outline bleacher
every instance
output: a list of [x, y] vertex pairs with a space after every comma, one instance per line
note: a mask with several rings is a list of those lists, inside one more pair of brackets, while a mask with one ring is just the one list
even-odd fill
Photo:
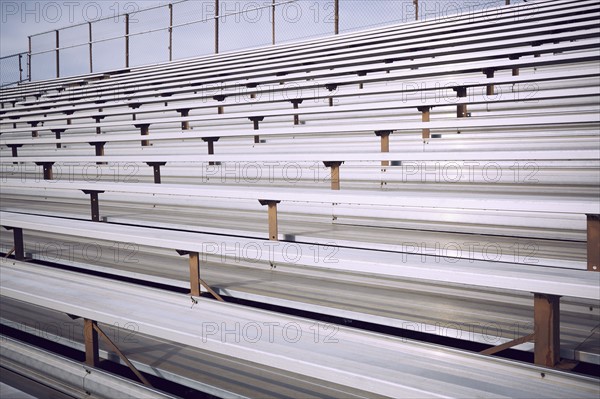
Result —
[[[131, 369], [223, 397], [351, 397], [507, 396], [514, 397], [598, 397], [598, 379], [565, 370], [600, 366], [600, 112], [600, 1], [542, 0], [504, 7], [494, 14], [467, 14], [454, 18], [402, 24], [320, 39], [20, 85], [0, 91], [1, 243], [5, 256], [0, 275], [5, 327], [26, 321], [25, 314], [56, 321], [67, 315], [85, 319], [86, 330], [68, 345], [86, 353], [86, 366], [95, 367], [111, 353], [98, 353], [97, 325], [136, 323], [144, 343], [194, 353], [171, 364], [158, 353], [144, 357], [124, 341], [120, 357]], [[218, 326], [272, 324], [277, 340], [266, 336], [232, 342], [206, 328], [206, 321]], [[345, 321], [349, 326], [335, 326], [337, 343], [323, 346], [330, 333], [319, 318]], [[437, 342], [435, 336], [462, 342], [462, 350], [417, 341]], [[296, 341], [285, 338], [291, 324], [304, 334]], [[210, 372], [202, 368], [195, 356], [213, 359]], [[508, 352], [530, 359], [530, 364], [501, 357]], [[391, 330], [411, 333], [409, 339], [383, 333]]]

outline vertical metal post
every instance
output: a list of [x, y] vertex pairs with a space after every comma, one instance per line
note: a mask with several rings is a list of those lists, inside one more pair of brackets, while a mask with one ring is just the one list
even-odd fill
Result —
[[534, 359], [535, 364], [549, 367], [553, 367], [560, 361], [560, 315], [559, 308], [560, 296], [540, 294], [534, 293], [534, 330], [535, 336]]
[[98, 192], [92, 192], [90, 193], [91, 203], [91, 211], [92, 221], [99, 222], [100, 222], [99, 209], [98, 196]]
[[56, 77], [59, 78], [60, 76], [60, 65], [59, 50], [60, 46], [59, 39], [59, 30], [56, 30]]
[[125, 65], [127, 69], [129, 66], [129, 14], [125, 14]]
[[36, 165], [41, 166], [42, 166], [43, 170], [43, 179], [46, 180], [53, 180], [53, 166], [54, 162], [36, 162]]
[[201, 296], [200, 281], [200, 276], [199, 267], [200, 269], [199, 260], [199, 252], [190, 252], [189, 255], [190, 284], [191, 292], [191, 296]]
[[168, 5], [169, 9], [169, 16], [170, 20], [169, 29], [169, 61], [172, 61], [173, 49], [172, 50], [173, 44], [173, 4], [171, 3]]
[[166, 162], [147, 162], [147, 165], [152, 167], [153, 169], [154, 183], [157, 184], [161, 184], [161, 176], [160, 167], [166, 165]]
[[80, 190], [85, 194], [90, 195], [91, 217], [92, 221], [96, 222], [100, 222], [98, 193], [99, 194], [104, 192], [105, 191], [93, 190]]
[[[375, 135], [379, 137], [381, 141], [380, 146], [381, 153], [389, 153], [389, 137], [392, 132], [394, 131], [388, 130], [385, 131], [375, 131]], [[389, 161], [381, 161], [381, 166], [384, 167], [389, 166]]]
[[510, 5], [510, 0], [505, 0], [505, 5]]
[[[140, 128], [141, 130], [141, 134], [142, 136], [146, 136], [149, 135], [149, 124], [141, 124], [137, 125], [133, 125], [137, 128]], [[150, 141], [148, 140], [142, 140], [141, 142], [141, 146], [150, 146]]]
[[281, 201], [271, 200], [259, 200], [259, 203], [264, 206], [267, 205], [268, 207], [268, 218], [269, 240], [278, 241], [278, 230], [277, 209], [277, 205]]
[[[490, 84], [486, 86], [486, 95], [489, 96], [493, 96], [495, 91], [494, 86], [493, 84]], [[495, 71], [492, 69], [487, 69], [483, 71], [488, 79], [494, 78]]]
[[93, 367], [97, 367], [99, 363], [99, 355], [98, 334], [95, 327], [97, 322], [89, 319], [84, 319], [84, 335], [85, 349], [86, 359], [85, 361], [87, 365]]
[[415, 21], [418, 21], [419, 19], [419, 4], [418, 0], [413, 0], [413, 3], [415, 7]]
[[92, 26], [91, 22], [88, 22], [89, 43], [89, 69], [91, 74], [93, 71], [93, 56], [92, 31]]
[[344, 161], [327, 161], [323, 162], [325, 166], [331, 168], [331, 189], [334, 190], [340, 190], [340, 167], [343, 162]]
[[339, 34], [339, 0], [335, 0], [334, 3], [334, 32], [336, 35]]
[[[422, 114], [422, 122], [429, 122], [430, 120], [430, 107], [418, 107], [418, 109]], [[429, 139], [430, 137], [430, 129], [426, 128], [422, 128], [422, 138], [425, 139]]]
[[29, 81], [31, 81], [31, 75], [32, 57], [32, 43], [31, 36], [28, 36], [28, 69]]
[[[460, 104], [458, 105], [457, 106], [457, 116], [458, 118], [462, 118], [467, 117], [467, 104]], [[456, 87], [455, 90], [459, 99], [468, 97], [467, 96], [467, 87]]]
[[[214, 155], [214, 142], [219, 140], [219, 137], [208, 137], [206, 138], [202, 138], [202, 140], [208, 144], [208, 155]], [[210, 160], [209, 165], [215, 165], [215, 162]]]
[[23, 233], [22, 228], [13, 228], [14, 255], [16, 260], [24, 260], [25, 258], [24, 246]]
[[276, 14], [275, 5], [275, 0], [272, 0], [272, 8], [271, 12], [272, 24], [272, 45], [275, 45], [276, 39], [276, 31], [275, 18]]
[[[189, 109], [178, 109], [177, 112], [179, 112], [181, 116], [181, 117], [185, 117], [189, 116]], [[189, 130], [190, 128], [189, 121], [183, 121], [182, 120], [181, 125], [182, 130]]]
[[272, 201], [268, 203], [268, 213], [269, 235], [269, 239], [274, 241], [278, 241], [278, 232], [277, 209], [277, 202]]
[[340, 182], [339, 165], [332, 165], [331, 170], [331, 189], [334, 190], [340, 190]]
[[587, 270], [590, 271], [600, 272], [600, 215], [596, 214], [587, 214]]
[[219, 53], [219, 0], [215, 0], [215, 54]]
[[22, 54], [19, 54], [18, 58], [19, 68], [19, 82], [21, 82], [23, 81], [22, 76]]

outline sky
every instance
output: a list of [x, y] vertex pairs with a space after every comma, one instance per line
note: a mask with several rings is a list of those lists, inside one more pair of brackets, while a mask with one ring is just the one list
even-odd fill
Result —
[[[124, 34], [124, 19], [116, 16], [130, 12], [130, 35], [169, 26], [168, 8], [164, 7], [148, 11], [137, 11], [170, 3], [166, 0], [138, 0], [130, 1], [108, 0], [84, 1], [64, 0], [0, 0], [0, 57], [28, 51], [28, 36], [83, 23], [87, 24], [60, 31], [60, 47], [84, 45], [61, 50], [60, 76], [89, 73], [88, 22], [93, 22], [93, 40], [109, 39]], [[272, 44], [270, 0], [221, 0], [220, 15], [236, 14], [220, 20], [220, 52]], [[212, 53], [214, 49], [214, 0], [173, 0], [173, 25], [206, 19], [211, 21], [176, 27], [173, 31], [173, 60]], [[276, 30], [276, 43], [333, 34], [333, 0], [295, 0], [276, 8], [275, 22]], [[413, 0], [340, 0], [340, 32], [414, 20]], [[130, 40], [130, 66], [169, 61], [169, 36], [167, 30], [132, 36]], [[502, 5], [505, 0], [420, 0], [421, 19], [471, 10]], [[94, 72], [125, 67], [125, 41], [121, 38], [93, 44]], [[51, 78], [56, 75], [54, 51], [32, 56], [32, 73], [34, 80]], [[56, 38], [55, 32], [32, 37], [32, 49], [34, 53], [54, 49]], [[10, 81], [14, 76], [16, 58], [2, 60], [0, 64], [2, 82]], [[291, 0], [276, 0], [285, 3]]]

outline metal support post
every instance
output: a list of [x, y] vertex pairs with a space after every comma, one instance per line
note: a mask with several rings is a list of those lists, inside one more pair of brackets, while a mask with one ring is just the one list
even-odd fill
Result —
[[560, 315], [559, 308], [560, 296], [534, 293], [534, 332], [535, 336], [534, 357], [534, 363], [542, 366], [553, 367], [560, 361]]
[[89, 70], [91, 74], [93, 71], [93, 48], [92, 23], [88, 21], [88, 28], [89, 48]]
[[[208, 148], [208, 155], [214, 155], [214, 142], [218, 141], [221, 138], [219, 137], [207, 137], [201, 139], [205, 142], [207, 142]], [[211, 161], [210, 160], [209, 165], [215, 165], [215, 162]]]
[[[177, 109], [177, 112], [180, 113], [181, 117], [185, 117], [189, 116], [189, 113], [190, 109]], [[182, 120], [181, 125], [182, 130], [189, 130], [190, 128], [189, 121], [183, 121]]]
[[[65, 131], [65, 129], [52, 129], [52, 131], [55, 135], [56, 140], [60, 140], [61, 138], [62, 133], [66, 132]], [[56, 143], [56, 148], [62, 148], [62, 147], [61, 143]]]
[[590, 271], [600, 272], [600, 214], [587, 214], [587, 270]]
[[[259, 122], [264, 120], [264, 117], [260, 116], [261, 117], [249, 117], [249, 119], [253, 122], [253, 126], [254, 130], [259, 130]], [[254, 143], [260, 143], [260, 137], [259, 135], [255, 135], [254, 138]]]
[[60, 76], [60, 61], [59, 50], [60, 46], [59, 35], [59, 30], [56, 30], [56, 76], [58, 79]]
[[[429, 122], [430, 120], [430, 107], [418, 107], [419, 112], [423, 113], [422, 114], [422, 122]], [[426, 128], [422, 128], [422, 137], [425, 141], [426, 140], [430, 138], [430, 129]]]
[[339, 0], [334, 0], [334, 33], [335, 35], [339, 34]]
[[334, 190], [340, 190], [340, 170], [339, 172], [340, 167], [343, 162], [344, 161], [327, 161], [323, 162], [325, 166], [331, 168], [331, 189]]
[[[467, 117], [467, 104], [460, 104], [458, 105], [457, 106], [457, 116], [458, 118], [462, 118]], [[467, 96], [467, 87], [458, 87], [454, 88], [454, 90], [457, 94], [457, 96], [459, 99], [468, 97]]]
[[219, 16], [219, 0], [215, 0], [215, 44], [215, 54], [219, 54], [219, 25], [220, 21]]
[[129, 52], [130, 54], [129, 47], [129, 31], [130, 31], [129, 27], [129, 23], [130, 17], [129, 19], [129, 14], [125, 14], [125, 67], [128, 68], [130, 64], [129, 59]]
[[271, 200], [259, 200], [259, 203], [264, 206], [267, 205], [268, 207], [268, 220], [269, 236], [269, 240], [278, 241], [278, 232], [277, 209], [277, 205], [281, 201]]
[[171, 2], [168, 6], [169, 10], [169, 40], [169, 49], [168, 47], [169, 53], [169, 61], [172, 61], [173, 57], [173, 5]]
[[197, 252], [182, 250], [175, 250], [181, 256], [185, 255], [189, 255], [190, 286], [191, 289], [190, 294], [192, 296], [201, 296], [201, 286], [204, 286], [207, 291], [215, 298], [220, 301], [224, 302], [223, 298], [212, 289], [205, 281], [200, 278], [200, 272], [199, 253]]
[[[389, 136], [394, 132], [390, 130], [386, 130], [384, 131], [375, 131], [375, 135], [381, 138], [381, 153], [389, 153]], [[381, 161], [381, 166], [389, 166], [389, 161]]]
[[[143, 136], [145, 136], [149, 135], [149, 128], [150, 124], [136, 124], [135, 127], [141, 129], [141, 135]], [[150, 141], [148, 140], [142, 140], [141, 142], [141, 146], [148, 146], [150, 145]]]
[[98, 334], [96, 328], [97, 322], [89, 319], [84, 319], [84, 331], [85, 353], [85, 362], [88, 366], [95, 367], [99, 366], [99, 353]]
[[36, 165], [44, 167], [43, 168], [43, 179], [46, 180], [53, 180], [53, 166], [54, 162], [36, 162]]
[[104, 193], [104, 191], [92, 190], [82, 190], [84, 194], [90, 194], [91, 216], [92, 221], [99, 222], [100, 222], [98, 193]]
[[161, 184], [161, 178], [160, 167], [166, 165], [166, 162], [147, 162], [147, 165], [153, 168], [154, 183], [157, 184]]

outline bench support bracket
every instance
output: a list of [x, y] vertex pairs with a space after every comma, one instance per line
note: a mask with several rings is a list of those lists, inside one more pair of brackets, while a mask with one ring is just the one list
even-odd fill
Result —
[[145, 378], [129, 360], [125, 355], [100, 328], [94, 321], [93, 328], [97, 334], [104, 340], [113, 351], [117, 353], [120, 358], [124, 361], [129, 368], [138, 378], [143, 384], [149, 387], [152, 387], [151, 383]]
[[[208, 148], [208, 155], [214, 155], [214, 142], [218, 141], [221, 138], [219, 137], [206, 137], [201, 139], [205, 142], [207, 142]], [[215, 165], [215, 162], [211, 161], [210, 160], [209, 165]]]
[[[33, 128], [37, 127], [37, 126], [39, 122], [37, 121], [33, 121], [35, 122], [28, 122], [31, 126]], [[38, 131], [36, 130], [32, 130], [32, 137], [38, 137]]]
[[161, 180], [160, 167], [166, 165], [166, 162], [147, 162], [146, 164], [151, 167], [153, 168], [154, 183], [157, 184], [161, 184]]
[[277, 209], [277, 205], [281, 201], [273, 200], [259, 200], [259, 203], [263, 206], [268, 205], [268, 215], [269, 235], [269, 239], [273, 241], [278, 241], [278, 230]]
[[331, 189], [334, 190], [340, 190], [340, 170], [339, 172], [340, 167], [343, 162], [344, 161], [325, 161], [323, 162], [325, 166], [326, 167], [330, 167], [331, 169]]
[[36, 162], [36, 165], [44, 167], [43, 168], [43, 179], [46, 180], [53, 180], [53, 166], [54, 162]]
[[[381, 131], [375, 131], [375, 135], [381, 138], [381, 153], [389, 153], [389, 136], [394, 132], [391, 130], [383, 130]], [[389, 166], [389, 161], [381, 161], [381, 165], [382, 167]]]
[[534, 357], [534, 363], [538, 365], [549, 367], [553, 367], [560, 361], [560, 317], [559, 310], [560, 296], [534, 293], [534, 332], [535, 336]]
[[[181, 117], [185, 117], [189, 116], [189, 113], [190, 109], [177, 109], [176, 111], [180, 113]], [[183, 121], [182, 120], [181, 125], [182, 130], [189, 130], [190, 128], [189, 121]]]
[[[97, 115], [93, 117], [98, 125], [99, 124], [101, 120], [105, 118], [105, 116], [103, 115]], [[99, 127], [96, 127], [96, 134], [101, 134], [101, 127], [97, 126]], [[101, 110], [102, 109], [98, 110], [101, 111]]]
[[[490, 84], [486, 86], [486, 95], [489, 96], [493, 96], [495, 93], [495, 88], [493, 84]], [[484, 73], [488, 79], [494, 78], [495, 70], [493, 69], [486, 69], [483, 71]]]
[[[430, 120], [430, 107], [418, 107], [418, 111], [422, 113], [422, 122], [429, 122]], [[430, 129], [426, 128], [422, 128], [422, 136], [423, 140], [428, 140], [430, 137]]]
[[[149, 134], [149, 128], [150, 124], [136, 124], [135, 127], [141, 129], [141, 135], [144, 136], [150, 135]], [[149, 140], [142, 140], [141, 143], [142, 146], [149, 146], [150, 144]]]
[[[89, 144], [95, 147], [95, 155], [98, 156], [104, 156], [104, 145], [107, 143], [105, 142], [90, 142]], [[98, 165], [101, 165], [106, 163], [100, 162], [95, 163]]]
[[104, 191], [92, 190], [82, 190], [84, 194], [90, 194], [91, 214], [92, 221], [99, 222], [100, 222], [98, 194], [103, 193], [104, 193]]
[[527, 342], [533, 341], [535, 337], [534, 333], [518, 338], [497, 346], [492, 347], [480, 352], [481, 354], [486, 355], [492, 355], [502, 351]]
[[[22, 144], [8, 144], [7, 146], [11, 148], [11, 156], [14, 158], [18, 157], [18, 148], [22, 147], [24, 145]], [[18, 164], [18, 162], [13, 162], [13, 164]]]
[[24, 243], [23, 236], [23, 232], [22, 228], [14, 228], [9, 226], [5, 226], [5, 229], [13, 231], [13, 239], [14, 247], [8, 252], [7, 257], [13, 252], [16, 260], [24, 261], [25, 259]]
[[[293, 109], [297, 109], [299, 108], [299, 104], [300, 104], [304, 101], [301, 99], [292, 99], [294, 100], [290, 100], [293, 105]], [[294, 126], [295, 125], [299, 125], [299, 115], [295, 114], [293, 117]]]
[[[58, 140], [61, 139], [61, 134], [65, 132], [65, 129], [54, 129], [51, 131], [55, 134], [55, 138]], [[62, 147], [61, 143], [56, 143], [56, 148], [62, 148]]]
[[587, 214], [587, 270], [590, 271], [600, 272], [600, 214]]
[[[467, 112], [467, 104], [458, 104], [457, 107], [457, 117], [460, 118], [464, 118], [468, 116]], [[467, 96], [467, 87], [457, 87], [453, 89], [456, 93], [458, 98], [466, 98]]]
[[85, 362], [88, 366], [93, 367], [98, 367], [99, 363], [99, 351], [98, 334], [95, 328], [97, 326], [97, 322], [93, 320], [88, 319], [84, 319], [84, 331], [85, 353]]
[[[100, 361], [99, 350], [99, 336], [105, 341], [112, 351], [116, 353], [143, 384], [149, 387], [153, 387], [151, 384], [129, 360], [125, 355], [104, 332], [98, 325], [96, 321], [89, 319], [84, 319], [84, 337], [86, 358], [85, 363], [91, 367], [98, 367]], [[79, 317], [69, 315], [69, 317], [76, 319]]]
[[[259, 130], [259, 122], [260, 122], [264, 120], [264, 117], [260, 116], [256, 117], [249, 117], [249, 121], [250, 119], [253, 123], [253, 126], [254, 130]], [[260, 139], [259, 135], [255, 135], [254, 138], [254, 142], [255, 144], [260, 143]]]
[[198, 297], [201, 295], [201, 285], [215, 298], [220, 301], [224, 302], [223, 298], [210, 287], [204, 280], [200, 278], [200, 270], [199, 253], [197, 252], [181, 250], [175, 250], [181, 256], [185, 255], [189, 255], [190, 284], [190, 295]]

